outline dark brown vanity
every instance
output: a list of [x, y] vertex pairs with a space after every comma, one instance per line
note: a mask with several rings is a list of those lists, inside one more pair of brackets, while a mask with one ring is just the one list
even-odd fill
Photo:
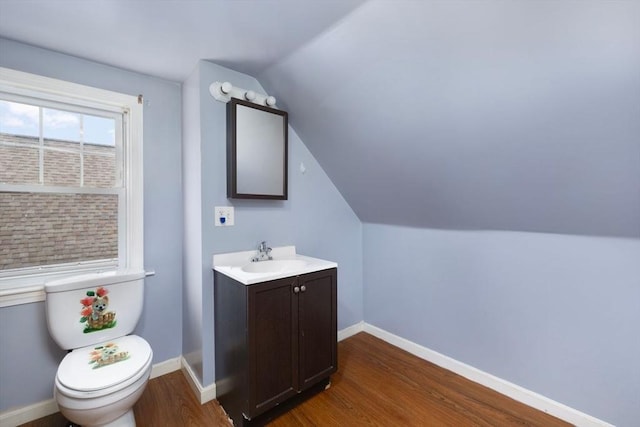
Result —
[[215, 327], [215, 366], [217, 398], [236, 426], [261, 425], [304, 399], [328, 386], [331, 374], [337, 371], [337, 268], [329, 268], [248, 285], [214, 269]]

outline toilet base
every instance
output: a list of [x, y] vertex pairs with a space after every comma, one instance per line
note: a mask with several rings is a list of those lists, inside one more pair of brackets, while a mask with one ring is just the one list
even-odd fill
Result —
[[[135, 427], [136, 425], [135, 417], [133, 409], [129, 409], [129, 410], [119, 417], [111, 421], [106, 423], [94, 424], [76, 424], [64, 413], [69, 411], [60, 410], [62, 413], [69, 422], [73, 422], [73, 426], [88, 427]], [[73, 418], [78, 419], [73, 416], [75, 414], [71, 414]]]
[[[90, 427], [135, 427], [136, 425], [135, 416], [133, 410], [130, 410], [118, 418], [106, 424], [102, 424]], [[72, 423], [67, 420], [69, 426], [78, 427], [85, 427]]]
[[61, 412], [69, 422], [73, 422], [73, 426], [88, 427], [135, 427], [136, 425], [135, 417], [133, 409], [129, 409], [129, 410], [119, 417], [109, 422], [105, 423], [93, 424], [95, 423], [87, 424], [77, 424], [69, 419], [72, 418], [76, 419], [77, 413], [70, 413], [71, 417], [67, 416], [68, 412], [69, 411], [61, 410]]
[[120, 417], [113, 421], [100, 427], [135, 427], [136, 425], [133, 409], [131, 409]]

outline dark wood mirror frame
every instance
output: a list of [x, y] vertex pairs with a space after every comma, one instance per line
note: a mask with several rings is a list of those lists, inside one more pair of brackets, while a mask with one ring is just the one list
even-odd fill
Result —
[[242, 199], [264, 199], [287, 200], [288, 194], [288, 112], [256, 104], [243, 100], [232, 98], [227, 105], [227, 197]]

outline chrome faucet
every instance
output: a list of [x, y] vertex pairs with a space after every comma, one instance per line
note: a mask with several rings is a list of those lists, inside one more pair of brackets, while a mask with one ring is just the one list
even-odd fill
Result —
[[268, 260], [272, 260], [273, 259], [271, 255], [272, 248], [271, 248], [267, 246], [266, 241], [262, 241], [259, 245], [258, 250], [258, 254], [251, 259], [251, 262], [256, 262]]

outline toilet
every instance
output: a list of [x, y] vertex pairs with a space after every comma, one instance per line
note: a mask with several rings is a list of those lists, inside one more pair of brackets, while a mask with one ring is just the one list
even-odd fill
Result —
[[131, 335], [142, 313], [144, 298], [144, 271], [111, 271], [60, 279], [45, 283], [47, 325], [52, 338], [62, 348], [70, 351], [62, 360], [57, 371], [54, 386], [54, 395], [61, 413], [70, 421], [81, 426], [135, 426], [133, 406], [142, 394], [150, 377], [152, 362], [152, 349], [144, 339], [135, 335]]

